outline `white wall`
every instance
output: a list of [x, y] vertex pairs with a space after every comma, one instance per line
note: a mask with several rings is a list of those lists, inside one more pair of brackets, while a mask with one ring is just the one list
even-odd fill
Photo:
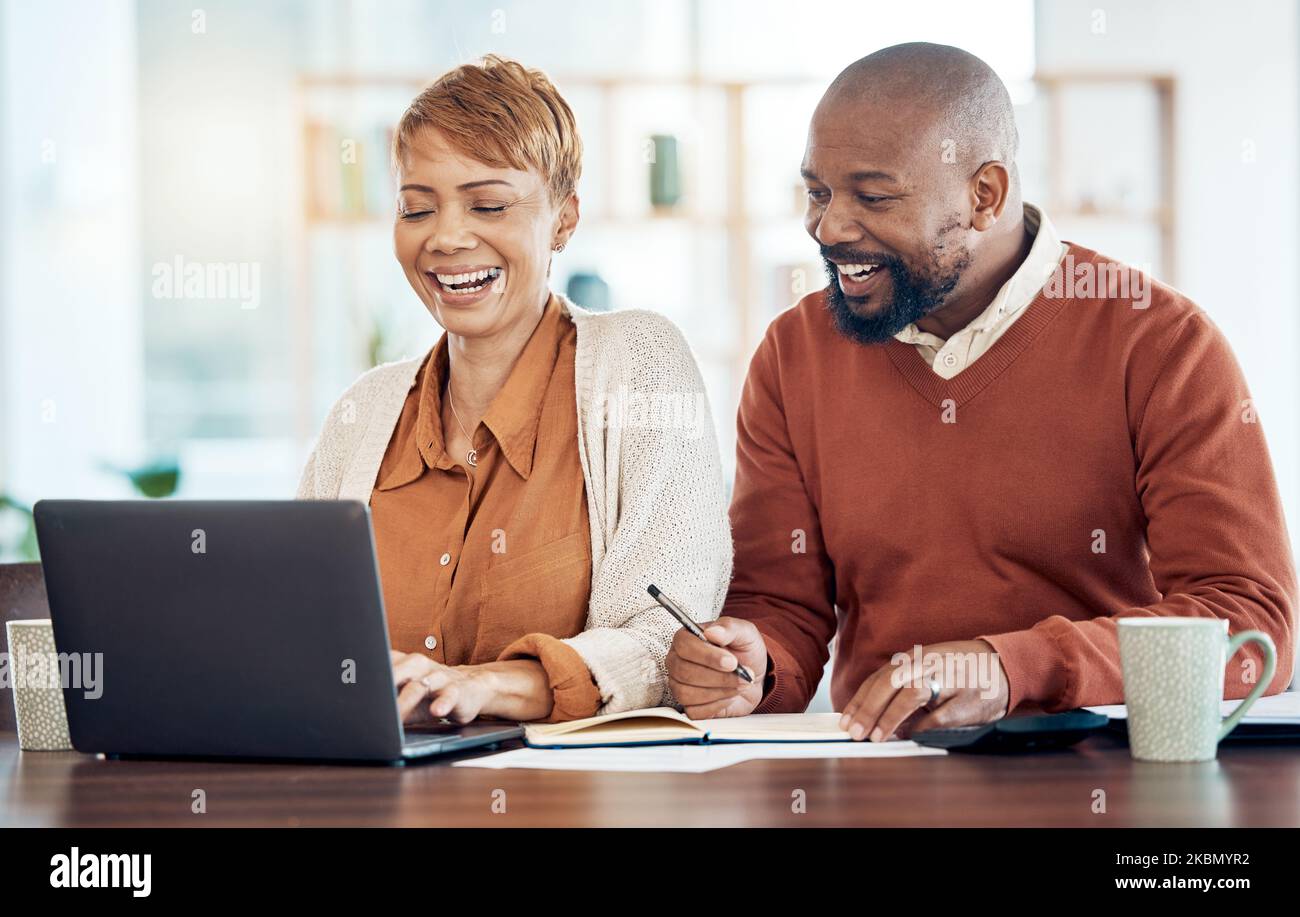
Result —
[[0, 431], [0, 485], [22, 499], [130, 491], [125, 482], [98, 469], [99, 459], [129, 460], [140, 445], [143, 424], [142, 365], [137, 276], [137, 203], [135, 109], [135, 5], [127, 0], [101, 2], [0, 0], [4, 26], [0, 41], [0, 163], [0, 239], [5, 268], [0, 281], [0, 398], [5, 402]]
[[1104, 33], [1094, 34], [1096, 0], [1037, 0], [1037, 61], [1043, 71], [1160, 71], [1177, 77], [1176, 131], [1177, 169], [1176, 195], [1178, 287], [1205, 309], [1228, 337], [1245, 372], [1267, 433], [1295, 547], [1300, 529], [1300, 367], [1295, 350], [1300, 341], [1300, 230], [1298, 226], [1300, 139], [1300, 7], [1288, 0], [1240, 0], [1228, 5], [1212, 0], [1153, 0], [1104, 6]]

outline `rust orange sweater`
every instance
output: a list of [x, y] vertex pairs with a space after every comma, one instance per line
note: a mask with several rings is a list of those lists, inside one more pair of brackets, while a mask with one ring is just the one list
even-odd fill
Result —
[[[773, 673], [758, 712], [802, 711], [817, 687], [839, 619], [831, 699], [839, 710], [871, 672], [914, 645], [982, 637], [994, 646], [1008, 675], [1012, 707], [1025, 702], [1051, 710], [1123, 701], [1114, 618], [1126, 615], [1216, 616], [1227, 619], [1232, 633], [1256, 627], [1273, 637], [1279, 661], [1270, 694], [1289, 683], [1293, 662], [1295, 578], [1285, 523], [1261, 426], [1228, 343], [1202, 310], [1173, 290], [1152, 282], [1150, 305], [1136, 309], [1133, 300], [1054, 295], [1050, 284], [985, 355], [950, 381], [936, 375], [913, 347], [894, 340], [873, 347], [856, 344], [838, 334], [819, 291], [773, 321], [751, 364], [738, 415], [737, 476], [731, 512], [736, 552], [734, 580], [723, 613], [753, 620], [766, 637]], [[1235, 656], [1225, 677], [1226, 697], [1245, 695], [1241, 665], [1260, 654], [1251, 647]], [[1114, 263], [1073, 244], [1064, 263], [1089, 270]]]

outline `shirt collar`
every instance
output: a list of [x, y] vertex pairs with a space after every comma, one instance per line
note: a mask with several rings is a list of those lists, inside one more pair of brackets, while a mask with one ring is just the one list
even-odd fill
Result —
[[1022, 311], [1034, 300], [1060, 262], [1065, 247], [1050, 219], [1037, 206], [1026, 203], [1024, 207], [1025, 225], [1034, 236], [1030, 252], [1017, 270], [1000, 289], [987, 309], [970, 326], [983, 329]]
[[446, 375], [447, 359], [445, 335], [430, 352], [412, 384], [412, 388], [418, 389], [416, 417], [412, 429], [411, 440], [398, 457], [396, 462], [382, 482], [377, 482], [376, 490], [388, 491], [415, 481], [429, 468], [437, 467], [444, 451], [443, 433], [440, 420], [440, 397], [442, 382]]
[[[1051, 221], [1039, 207], [1026, 202], [1023, 206], [1025, 226], [1034, 238], [1030, 251], [1016, 271], [1004, 284], [984, 311], [970, 322], [962, 331], [985, 330], [1023, 311], [1037, 296], [1059, 264], [1065, 250], [1065, 246]], [[921, 330], [912, 322], [894, 336], [903, 343], [943, 346], [945, 340]]]
[[520, 354], [505, 383], [490, 405], [482, 420], [500, 445], [502, 452], [514, 470], [526, 480], [531, 473], [539, 424], [545, 395], [557, 361], [560, 341], [565, 331], [564, 314], [559, 298], [551, 294], [545, 307], [540, 321]]
[[447, 378], [449, 361], [447, 337], [444, 333], [433, 349], [427, 363], [420, 389], [415, 427], [416, 451], [423, 465], [432, 468], [437, 467], [445, 452], [445, 440], [441, 417], [442, 389]]
[[[543, 311], [542, 318], [520, 354], [505, 383], [481, 421], [513, 469], [526, 480], [531, 472], [544, 396], [554, 369], [564, 328], [564, 311], [558, 297], [552, 295]], [[447, 339], [445, 333], [431, 351], [413, 386], [419, 388], [417, 412], [413, 428], [414, 448], [407, 448], [377, 490], [388, 491], [417, 480], [427, 467], [449, 469], [455, 464], [445, 455], [445, 438], [441, 418], [442, 389], [446, 381], [449, 362]]]

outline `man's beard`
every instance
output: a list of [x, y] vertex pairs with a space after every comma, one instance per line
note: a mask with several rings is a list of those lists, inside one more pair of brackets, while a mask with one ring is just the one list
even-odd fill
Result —
[[[929, 270], [923, 272], [911, 270], [899, 257], [840, 247], [822, 247], [821, 251], [829, 278], [826, 294], [827, 307], [834, 317], [838, 330], [848, 338], [862, 344], [875, 344], [887, 341], [908, 325], [939, 309], [944, 303], [947, 295], [955, 288], [970, 260], [969, 252], [963, 247], [947, 266], [941, 265], [933, 255]], [[889, 298], [882, 303], [873, 303], [876, 307], [870, 315], [860, 315], [852, 309], [840, 286], [838, 270], [831, 257], [843, 263], [859, 263], [878, 264], [890, 273]]]

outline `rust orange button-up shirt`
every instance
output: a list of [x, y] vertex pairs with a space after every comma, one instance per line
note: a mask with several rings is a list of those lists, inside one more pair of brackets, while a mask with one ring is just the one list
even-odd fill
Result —
[[431, 351], [413, 383], [382, 462], [370, 503], [391, 644], [398, 652], [423, 653], [446, 665], [480, 664], [500, 659], [535, 658], [545, 667], [553, 694], [552, 721], [594, 715], [600, 703], [599, 691], [579, 654], [559, 639], [579, 634], [586, 624], [591, 577], [590, 533], [584, 481], [579, 457], [574, 372], [576, 329], [553, 296], [505, 383], [472, 435], [478, 466], [467, 468], [465, 456], [450, 456], [445, 452], [440, 407], [449, 368], [446, 335]]

